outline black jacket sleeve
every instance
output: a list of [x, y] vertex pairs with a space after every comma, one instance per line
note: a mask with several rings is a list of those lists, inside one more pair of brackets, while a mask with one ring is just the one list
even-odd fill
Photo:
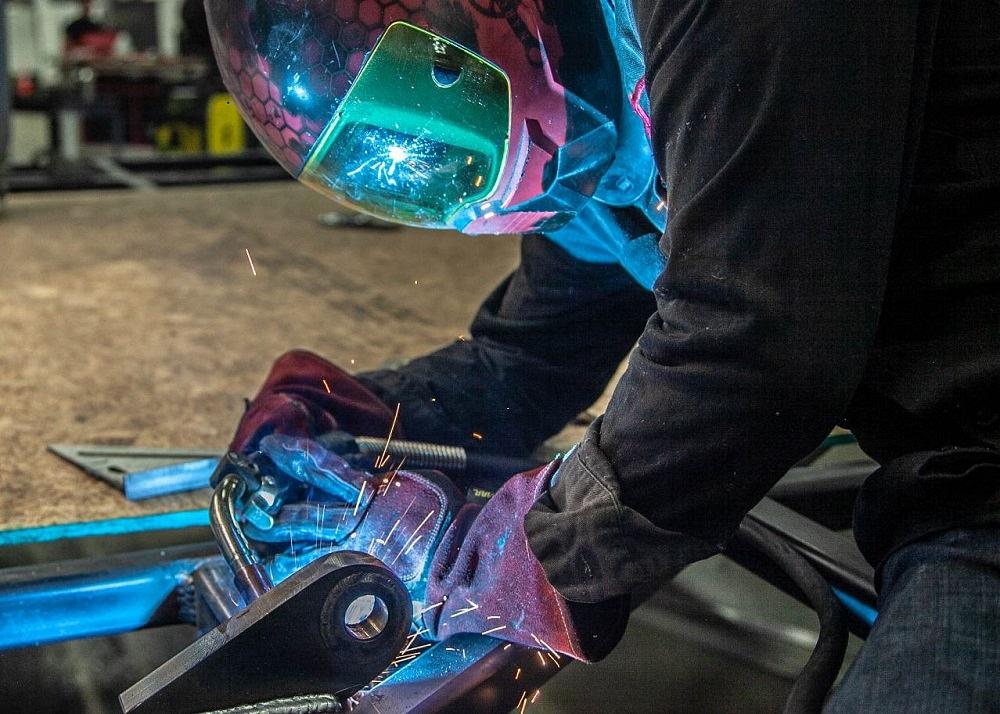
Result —
[[661, 246], [669, 261], [654, 290], [657, 304], [605, 415], [560, 470], [550, 503], [539, 503], [525, 522], [530, 541], [554, 585], [570, 600], [596, 602], [640, 588], [722, 548], [748, 510], [788, 468], [815, 447], [844, 414], [864, 370], [879, 318], [898, 211], [905, 198], [911, 156], [908, 143], [917, 123], [927, 64], [926, 6], [917, 2], [873, 2], [634, 0], [644, 48], [659, 169], [668, 187], [668, 227]]
[[520, 266], [486, 298], [471, 326], [471, 339], [457, 341], [431, 354], [413, 360], [397, 370], [383, 370], [361, 374], [357, 377], [387, 404], [401, 403], [401, 420], [408, 438], [460, 445], [499, 453], [526, 455], [597, 399], [641, 332], [645, 322], [656, 307], [650, 293], [638, 285], [620, 266], [581, 262], [541, 235], [523, 236]]

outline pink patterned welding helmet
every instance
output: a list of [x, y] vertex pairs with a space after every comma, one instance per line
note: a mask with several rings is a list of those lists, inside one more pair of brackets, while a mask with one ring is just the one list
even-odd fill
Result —
[[205, 0], [215, 53], [225, 82], [246, 121], [269, 152], [296, 178], [347, 206], [392, 221], [419, 226], [456, 229], [471, 234], [556, 230], [582, 210], [615, 157], [614, 117], [621, 107], [621, 82], [601, 0]]

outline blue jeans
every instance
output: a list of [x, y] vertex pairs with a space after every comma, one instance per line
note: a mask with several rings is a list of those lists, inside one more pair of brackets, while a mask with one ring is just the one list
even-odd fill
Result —
[[1000, 712], [1000, 526], [945, 531], [906, 546], [887, 558], [882, 570], [878, 620], [863, 648], [827, 705], [825, 712], [896, 712], [938, 714], [950, 712]]

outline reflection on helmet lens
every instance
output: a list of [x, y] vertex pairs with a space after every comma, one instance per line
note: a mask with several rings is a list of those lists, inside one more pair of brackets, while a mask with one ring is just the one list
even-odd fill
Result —
[[342, 131], [335, 145], [314, 170], [334, 193], [340, 194], [364, 209], [388, 210], [395, 219], [410, 223], [443, 223], [452, 211], [472, 197], [482, 196], [490, 166], [488, 158], [481, 153], [431, 139], [368, 124], [354, 123]]
[[401, 22], [388, 27], [338, 109], [314, 145], [300, 178], [311, 186], [354, 208], [394, 221], [432, 227], [454, 226], [457, 214], [488, 198], [497, 187], [507, 153], [510, 130], [510, 85], [503, 71], [469, 50], [420, 28]]

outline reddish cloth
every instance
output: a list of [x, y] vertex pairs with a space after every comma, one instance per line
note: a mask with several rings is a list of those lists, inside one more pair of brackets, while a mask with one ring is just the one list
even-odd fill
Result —
[[583, 660], [591, 659], [585, 652], [571, 617], [569, 605], [548, 582], [541, 565], [528, 546], [523, 525], [524, 516], [534, 503], [546, 492], [549, 480], [559, 463], [554, 462], [539, 469], [514, 476], [481, 508], [470, 503], [464, 507], [442, 540], [431, 566], [427, 592], [427, 608], [423, 621], [434, 637], [440, 639], [462, 632], [488, 633], [495, 637]]
[[[304, 350], [293, 350], [276, 359], [265, 382], [240, 421], [230, 447], [231, 451], [246, 453], [256, 449], [260, 439], [272, 432], [291, 436], [314, 437], [335, 429], [341, 429], [357, 436], [386, 436], [390, 428], [394, 412], [350, 375], [322, 357]], [[394, 436], [403, 437], [401, 425], [397, 424]]]

